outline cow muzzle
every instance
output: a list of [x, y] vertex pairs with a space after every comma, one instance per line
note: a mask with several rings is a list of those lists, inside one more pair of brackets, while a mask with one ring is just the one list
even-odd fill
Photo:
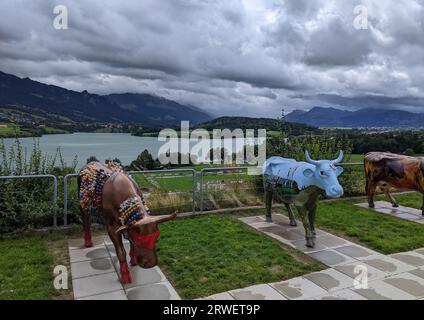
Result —
[[344, 192], [343, 188], [339, 185], [337, 185], [330, 187], [327, 191], [326, 189], [326, 194], [328, 197], [335, 198], [339, 198], [339, 197], [343, 196]]

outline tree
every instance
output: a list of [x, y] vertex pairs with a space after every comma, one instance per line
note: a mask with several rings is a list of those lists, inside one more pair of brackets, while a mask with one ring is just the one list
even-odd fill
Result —
[[404, 151], [404, 155], [409, 156], [415, 156], [415, 153], [413, 149], [409, 148], [408, 148]]
[[90, 156], [87, 160], [86, 162], [87, 164], [91, 162], [98, 162], [98, 159], [94, 156]]
[[159, 167], [160, 166], [157, 160], [154, 159], [147, 149], [138, 155], [137, 159], [132, 162], [130, 166], [132, 169], [139, 170], [153, 170]]

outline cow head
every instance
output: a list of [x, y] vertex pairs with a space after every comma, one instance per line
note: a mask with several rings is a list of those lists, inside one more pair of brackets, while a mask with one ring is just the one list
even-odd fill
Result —
[[304, 176], [313, 180], [313, 184], [322, 189], [323, 189], [328, 197], [337, 198], [342, 196], [344, 192], [343, 189], [338, 180], [338, 176], [343, 172], [343, 168], [335, 165], [343, 160], [343, 151], [340, 151], [338, 158], [334, 160], [312, 160], [309, 155], [308, 151], [305, 151], [306, 162], [315, 166], [315, 169], [310, 169], [308, 168], [303, 171]]
[[130, 227], [125, 226], [121, 227], [117, 230], [117, 233], [128, 231], [130, 244], [135, 248], [137, 257], [137, 264], [143, 268], [151, 268], [157, 265], [156, 242], [160, 234], [158, 226], [159, 224], [173, 219], [176, 217], [176, 213], [172, 213], [174, 214], [157, 216], [146, 215]]

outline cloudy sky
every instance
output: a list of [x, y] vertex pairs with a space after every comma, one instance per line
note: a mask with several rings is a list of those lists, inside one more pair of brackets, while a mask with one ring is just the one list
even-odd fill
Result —
[[[0, 70], [17, 75], [79, 91], [86, 90], [100, 94], [126, 92], [152, 93], [200, 107], [215, 115], [237, 115], [278, 117], [282, 106], [288, 111], [295, 109], [308, 109], [316, 105], [355, 109], [363, 107], [392, 108], [424, 112], [424, 0], [339, 0], [335, 1], [303, 0], [97, 0], [0, 0]], [[68, 7], [68, 30], [58, 30], [53, 27], [53, 8], [60, 3]], [[358, 15], [353, 8], [362, 4], [368, 9], [368, 29], [358, 29], [353, 24]]]

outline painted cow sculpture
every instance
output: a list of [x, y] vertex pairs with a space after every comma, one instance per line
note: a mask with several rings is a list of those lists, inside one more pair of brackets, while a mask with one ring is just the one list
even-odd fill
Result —
[[366, 177], [366, 192], [368, 199], [369, 207], [374, 207], [373, 197], [378, 185], [386, 195], [394, 208], [399, 206], [393, 196], [389, 193], [391, 186], [401, 191], [412, 190], [420, 191], [423, 195], [422, 212], [424, 216], [424, 159], [420, 159], [412, 157], [385, 152], [369, 152], [364, 159], [364, 166]]
[[292, 203], [296, 207], [303, 224], [305, 230], [306, 246], [314, 248], [315, 228], [316, 203], [320, 195], [324, 194], [328, 197], [333, 198], [337, 198], [342, 196], [344, 192], [338, 180], [338, 176], [343, 172], [343, 167], [337, 167], [336, 164], [342, 162], [344, 152], [340, 151], [338, 158], [334, 160], [321, 160], [317, 161], [310, 158], [308, 151], [305, 151], [306, 162], [299, 162], [293, 159], [288, 159], [280, 157], [272, 157], [265, 161], [263, 168], [265, 193], [266, 211], [266, 217], [268, 222], [272, 222], [271, 210], [272, 202], [274, 197], [284, 203], [288, 212], [291, 226], [296, 226], [297, 224], [291, 208]]
[[102, 216], [109, 236], [115, 248], [120, 265], [120, 279], [123, 284], [132, 282], [131, 275], [128, 266], [122, 236], [126, 236], [130, 243], [130, 265], [138, 265], [143, 268], [151, 268], [157, 264], [156, 241], [159, 236], [158, 224], [175, 218], [177, 214], [158, 216], [152, 216], [144, 203], [143, 196], [135, 181], [123, 171], [121, 167], [111, 163], [104, 165], [98, 162], [91, 162], [80, 170], [78, 177], [78, 183], [80, 208], [83, 221], [85, 246], [89, 247], [93, 246], [90, 225], [90, 212], [96, 212]]

